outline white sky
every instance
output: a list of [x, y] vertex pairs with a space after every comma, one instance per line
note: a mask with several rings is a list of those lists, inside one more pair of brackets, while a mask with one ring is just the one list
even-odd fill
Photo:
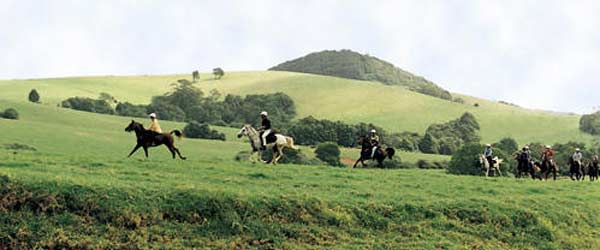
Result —
[[110, 0], [84, 1], [53, 1], [0, 0], [0, 79], [87, 75], [112, 75], [186, 73], [196, 69], [206, 72], [218, 66], [230, 71], [247, 70], [264, 70], [281, 62], [325, 49], [350, 49], [379, 57], [416, 74], [421, 75], [452, 91], [497, 100], [509, 101], [526, 107], [561, 111], [590, 112], [597, 104], [599, 81], [594, 73], [600, 73], [600, 1], [568, 1], [488, 0], [474, 1], [460, 0], [372, 1], [334, 0], [306, 1], [225, 1], [114, 1]]

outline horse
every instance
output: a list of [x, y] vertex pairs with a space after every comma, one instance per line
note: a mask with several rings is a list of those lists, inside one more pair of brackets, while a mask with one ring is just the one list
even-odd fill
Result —
[[502, 159], [498, 159], [496, 156], [494, 159], [495, 162], [493, 166], [490, 166], [488, 161], [486, 157], [484, 155], [480, 154], [479, 158], [479, 162], [481, 165], [482, 169], [485, 173], [485, 176], [488, 177], [489, 175], [490, 170], [492, 170], [494, 171], [494, 175], [502, 176], [500, 168], [500, 164], [504, 161]]
[[599, 162], [596, 160], [592, 160], [588, 165], [587, 170], [588, 168], [588, 174], [591, 182], [592, 181], [598, 180], [598, 177], [600, 173]]
[[584, 178], [584, 176], [582, 162], [578, 161], [574, 161], [571, 156], [568, 162], [570, 166], [570, 177], [573, 181], [577, 180], [578, 181]]
[[178, 130], [174, 130], [169, 133], [159, 133], [145, 129], [142, 124], [135, 122], [133, 119], [131, 122], [125, 129], [126, 132], [135, 132], [137, 140], [137, 144], [136, 145], [128, 156], [131, 157], [141, 146], [144, 150], [146, 158], [148, 158], [148, 147], [154, 147], [159, 146], [164, 144], [168, 148], [172, 155], [173, 159], [175, 159], [177, 154], [181, 160], [186, 160], [187, 158], [181, 155], [179, 149], [174, 146], [174, 139], [172, 133], [180, 139], [182, 138], [182, 133]]
[[375, 153], [373, 157], [371, 158], [373, 148], [372, 144], [368, 142], [364, 136], [362, 136], [357, 140], [357, 144], [362, 146], [360, 156], [353, 166], [354, 169], [360, 161], [363, 167], [368, 166], [363, 162], [366, 160], [370, 160], [370, 159], [378, 161], [378, 166], [381, 167], [383, 161], [386, 157], [390, 159], [395, 155], [395, 151], [393, 148], [389, 147], [384, 150], [379, 146], [378, 149]]
[[516, 176], [514, 177], [519, 178], [525, 177], [524, 176], [524, 174], [529, 174], [533, 176], [532, 162], [530, 161], [520, 159], [520, 154], [514, 156], [518, 163]]
[[[283, 149], [288, 148], [296, 150], [298, 149], [294, 144], [294, 140], [292, 137], [286, 136], [276, 133], [272, 133], [269, 135], [267, 135], [266, 142], [267, 145], [266, 148], [271, 148], [274, 154], [272, 158], [268, 163], [277, 164], [279, 160], [283, 157]], [[249, 139], [252, 151], [249, 157], [249, 161], [256, 162], [253, 158], [254, 154], [257, 154], [260, 162], [266, 163], [262, 160], [261, 145], [261, 141], [260, 136], [258, 131], [249, 124], [245, 124], [241, 129], [237, 135], [238, 139], [245, 135]]]
[[540, 165], [541, 171], [542, 169], [542, 174], [545, 180], [549, 179], [548, 178], [548, 176], [551, 172], [553, 175], [553, 180], [556, 180], [559, 172], [559, 168], [555, 161], [552, 159], [546, 159], [546, 156], [542, 156], [542, 161]]

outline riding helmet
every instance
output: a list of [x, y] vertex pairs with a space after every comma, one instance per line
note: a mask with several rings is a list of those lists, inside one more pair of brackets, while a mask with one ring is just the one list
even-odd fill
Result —
[[259, 114], [262, 116], [268, 116], [268, 113], [265, 111], [263, 111]]

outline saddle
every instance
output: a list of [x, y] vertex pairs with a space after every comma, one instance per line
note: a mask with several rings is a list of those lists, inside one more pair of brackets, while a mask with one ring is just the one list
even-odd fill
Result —
[[[268, 144], [276, 142], [277, 138], [276, 136], [277, 132], [273, 130], [271, 130], [271, 131], [266, 137], [266, 144]], [[261, 137], [262, 139], [262, 137], [264, 133], [265, 132], [262, 132], [260, 133]]]

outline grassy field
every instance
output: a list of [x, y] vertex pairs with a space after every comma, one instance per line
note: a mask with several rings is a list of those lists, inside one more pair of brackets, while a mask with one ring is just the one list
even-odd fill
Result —
[[[408, 169], [409, 170], [351, 169], [326, 166], [278, 165], [278, 166], [235, 162], [234, 157], [240, 151], [248, 149], [244, 141], [233, 138], [237, 129], [217, 128], [227, 134], [227, 142], [185, 139], [176, 143], [189, 161], [172, 160], [166, 148], [150, 149], [150, 159], [144, 159], [141, 151], [131, 158], [125, 157], [134, 144], [134, 135], [122, 131], [131, 118], [74, 111], [55, 107], [64, 95], [83, 95], [85, 89], [94, 89], [99, 83], [77, 89], [80, 83], [59, 80], [53, 97], [39, 87], [45, 105], [26, 103], [26, 93], [33, 86], [27, 81], [1, 82], [0, 88], [10, 90], [0, 94], [0, 108], [15, 107], [20, 112], [20, 121], [0, 119], [0, 248], [80, 249], [595, 249], [600, 244], [600, 217], [597, 216], [597, 208], [600, 207], [600, 188], [597, 183], [571, 181], [539, 182], [511, 178], [484, 178], [446, 175], [443, 171]], [[136, 91], [140, 86], [117, 87], [120, 83], [106, 86], [106, 91], [124, 100], [127, 93], [119, 91]], [[447, 160], [447, 157], [404, 153], [401, 156], [405, 161], [428, 160]], [[4, 144], [21, 143], [34, 147], [36, 151], [5, 149]], [[162, 122], [163, 130], [182, 129], [183, 123]], [[343, 149], [343, 156], [353, 157], [355, 150]], [[163, 83], [154, 90], [157, 94], [168, 89]], [[241, 87], [235, 87], [232, 79], [228, 80], [237, 91], [252, 92]], [[210, 87], [219, 83], [207, 81], [202, 83]], [[142, 80], [137, 83], [149, 88], [152, 86]], [[312, 154], [310, 148], [302, 148], [303, 152]], [[272, 73], [263, 73], [276, 82]], [[88, 90], [86, 95], [94, 96], [98, 94]], [[23, 93], [17, 94], [14, 89], [22, 88]], [[248, 73], [257, 77], [262, 73]]]
[[[297, 73], [259, 71], [257, 72], [229, 72], [222, 80], [213, 80], [209, 74], [202, 74], [198, 86], [207, 91], [217, 89], [222, 92], [243, 95], [257, 93], [285, 92], [292, 97], [297, 105], [298, 117], [312, 115], [316, 117], [353, 122], [372, 122], [394, 132], [411, 131], [422, 133], [432, 123], [443, 122], [457, 118], [466, 111], [474, 113], [481, 125], [481, 134], [484, 142], [497, 141], [504, 137], [512, 137], [523, 143], [538, 141], [547, 144], [572, 140], [590, 142], [592, 137], [580, 132], [578, 128], [579, 116], [528, 110], [461, 95], [467, 104], [454, 103], [412, 92], [397, 86], [387, 86], [377, 83]], [[190, 78], [190, 75], [165, 75], [163, 76], [130, 76], [116, 77], [110, 76], [94, 77], [22, 80], [10, 80], [0, 81], [0, 88], [4, 90], [0, 98], [15, 101], [23, 101], [30, 89], [37, 88], [42, 96], [42, 101], [49, 105], [54, 105], [71, 96], [85, 96], [96, 97], [102, 92], [110, 93], [120, 100], [136, 103], [148, 103], [151, 96], [166, 93], [177, 79]], [[480, 107], [473, 107], [473, 103], [478, 103]]]

